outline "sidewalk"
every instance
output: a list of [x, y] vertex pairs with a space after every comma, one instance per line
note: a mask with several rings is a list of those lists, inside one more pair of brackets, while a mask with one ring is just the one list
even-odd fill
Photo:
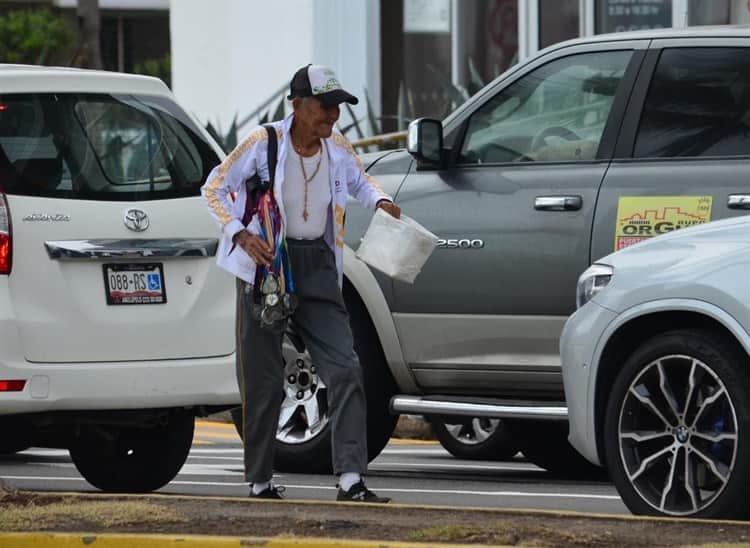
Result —
[[651, 518], [515, 509], [459, 508], [394, 504], [339, 503], [327, 501], [259, 501], [241, 497], [196, 497], [169, 495], [108, 495], [104, 494], [7, 492], [0, 500], [0, 548], [53, 547], [158, 548], [209, 546], [336, 547], [350, 546], [354, 548], [492, 545], [581, 546], [609, 547], [726, 545], [750, 541], [750, 523], [740, 522]]

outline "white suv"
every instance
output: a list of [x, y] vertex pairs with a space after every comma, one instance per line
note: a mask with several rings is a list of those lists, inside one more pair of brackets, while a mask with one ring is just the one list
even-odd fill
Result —
[[750, 315], [747, 276], [750, 265], [750, 216], [745, 216], [674, 231], [601, 258], [581, 276], [578, 292], [579, 310], [568, 319], [560, 341], [565, 392], [569, 408], [570, 442], [592, 463], [605, 464], [624, 502], [633, 513], [704, 518], [747, 518], [750, 514], [746, 501], [750, 479]]
[[0, 386], [0, 452], [10, 453], [31, 445], [69, 448], [75, 466], [90, 483], [102, 490], [144, 492], [166, 485], [180, 469], [192, 443], [194, 416], [238, 404], [239, 399], [234, 370], [234, 286], [230, 278], [215, 267], [216, 230], [198, 190], [211, 168], [220, 162], [221, 150], [177, 104], [168, 87], [155, 78], [91, 71], [0, 65]]

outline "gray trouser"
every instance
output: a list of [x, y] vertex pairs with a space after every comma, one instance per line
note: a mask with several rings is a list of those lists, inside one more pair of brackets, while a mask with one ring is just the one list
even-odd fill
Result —
[[[298, 305], [292, 317], [294, 328], [303, 340], [320, 377], [328, 390], [328, 409], [332, 433], [333, 473], [355, 472], [364, 473], [367, 465], [366, 426], [366, 403], [361, 366], [354, 350], [348, 314], [343, 302], [333, 253], [321, 237], [310, 241], [288, 240], [290, 258]], [[263, 328], [251, 315], [253, 294], [251, 285], [238, 279], [237, 310], [237, 374], [242, 397], [245, 479], [249, 482], [263, 482], [271, 479], [274, 455], [274, 446], [283, 394], [284, 366], [282, 355], [283, 325]]]

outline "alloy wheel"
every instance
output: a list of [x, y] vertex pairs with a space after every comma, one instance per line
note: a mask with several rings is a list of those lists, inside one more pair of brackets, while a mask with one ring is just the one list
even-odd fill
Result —
[[327, 398], [327, 388], [320, 377], [307, 351], [300, 351], [285, 337], [283, 352], [285, 364], [284, 377], [284, 398], [282, 402], [276, 437], [279, 442], [290, 444], [298, 444], [307, 442], [321, 433], [329, 421]]
[[453, 424], [445, 423], [444, 425], [448, 433], [461, 443], [468, 445], [474, 445], [482, 443], [495, 433], [500, 423], [499, 419], [486, 418], [482, 417], [475, 417], [465, 423]]
[[738, 448], [738, 421], [733, 403], [725, 386], [719, 377], [706, 363], [687, 355], [674, 354], [661, 357], [647, 364], [630, 384], [621, 405], [618, 421], [618, 443], [621, 461], [629, 482], [645, 502], [661, 513], [678, 516], [697, 513], [711, 504], [727, 486], [735, 466]]

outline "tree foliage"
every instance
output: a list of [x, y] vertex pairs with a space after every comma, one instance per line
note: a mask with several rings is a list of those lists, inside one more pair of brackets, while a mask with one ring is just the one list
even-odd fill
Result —
[[49, 10], [44, 9], [18, 10], [11, 11], [0, 17], [0, 62], [43, 65], [61, 61], [61, 57], [71, 50], [75, 43], [77, 34], [62, 16], [56, 15]]
[[133, 67], [133, 73], [158, 77], [164, 81], [167, 85], [171, 87], [171, 57], [169, 53], [166, 53], [163, 57], [155, 59], [150, 59], [138, 64]]

